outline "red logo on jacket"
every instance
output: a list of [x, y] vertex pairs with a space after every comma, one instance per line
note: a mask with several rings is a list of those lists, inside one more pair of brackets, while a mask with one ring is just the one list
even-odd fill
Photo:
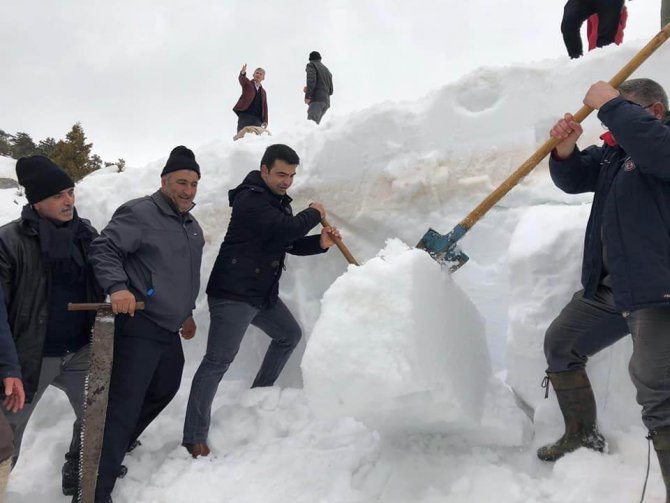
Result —
[[624, 163], [623, 165], [624, 171], [628, 172], [633, 171], [636, 167], [635, 163], [633, 162], [631, 158], [627, 158]]

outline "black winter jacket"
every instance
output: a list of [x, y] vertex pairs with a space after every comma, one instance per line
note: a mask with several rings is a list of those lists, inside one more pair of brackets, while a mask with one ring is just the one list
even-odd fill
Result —
[[[38, 234], [23, 217], [0, 227], [0, 283], [4, 291], [7, 307], [9, 324], [16, 346], [22, 373], [27, 402], [32, 401], [39, 381], [47, 324], [48, 308], [49, 274], [42, 259]], [[103, 298], [102, 291], [97, 284], [89, 264], [89, 271], [87, 275], [87, 298], [81, 302], [100, 302]], [[89, 237], [81, 241], [83, 255], [88, 264], [88, 250], [91, 240], [98, 235], [88, 220], [81, 219], [81, 224]], [[91, 312], [88, 321], [87, 331], [91, 331], [95, 318], [95, 312]]]
[[602, 245], [601, 234], [604, 239], [612, 287], [617, 308], [627, 311], [653, 306], [670, 305], [670, 127], [655, 118], [639, 106], [618, 97], [603, 105], [598, 115], [617, 140], [618, 146], [592, 146], [580, 152], [577, 148], [570, 157], [564, 160], [550, 159], [550, 171], [554, 183], [567, 193], [595, 192], [585, 236], [582, 279], [586, 298], [593, 298], [603, 273]]
[[296, 255], [310, 255], [326, 252], [320, 246], [320, 235], [304, 236], [320, 222], [320, 212], [313, 208], [308, 208], [293, 216], [290, 204], [292, 200], [288, 195], [278, 196], [271, 192], [262, 179], [259, 171], [251, 171], [238, 187], [229, 191], [229, 202], [233, 209], [227, 232], [214, 265], [207, 287], [207, 294], [216, 297], [242, 301], [259, 308], [274, 305], [278, 297], [278, 286], [284, 264], [286, 252]]

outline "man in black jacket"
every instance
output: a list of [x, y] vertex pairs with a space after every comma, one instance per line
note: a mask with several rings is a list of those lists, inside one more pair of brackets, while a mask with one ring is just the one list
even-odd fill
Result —
[[74, 182], [61, 168], [44, 156], [32, 156], [17, 160], [16, 170], [19, 183], [24, 186], [29, 204], [24, 207], [20, 218], [0, 227], [0, 282], [5, 294], [9, 323], [18, 354], [26, 395], [26, 406], [19, 412], [4, 410], [14, 433], [14, 462], [18, 458], [23, 432], [34, 409], [47, 387], [53, 385], [66, 393], [76, 416], [70, 446], [63, 469], [62, 487], [64, 494], [75, 494], [78, 484], [78, 465], [84, 397], [85, 378], [88, 370], [90, 333], [94, 319], [94, 313], [66, 311], [68, 302], [96, 302], [102, 300], [102, 292], [97, 285], [88, 260], [89, 245], [98, 234], [87, 220], [79, 218], [75, 209]]
[[308, 120], [312, 120], [318, 124], [330, 106], [330, 97], [333, 93], [333, 82], [332, 75], [328, 68], [321, 61], [321, 57], [320, 53], [316, 51], [312, 51], [309, 56], [309, 62], [306, 66], [306, 84], [304, 88], [305, 94], [305, 102], [308, 106]]
[[193, 379], [185, 420], [183, 444], [194, 457], [209, 454], [207, 440], [212, 402], [220, 381], [235, 357], [247, 328], [251, 324], [266, 332], [272, 340], [252, 387], [272, 386], [301, 338], [301, 329], [289, 310], [278, 296], [279, 280], [283, 269], [286, 252], [296, 255], [309, 255], [323, 253], [334, 244], [333, 237], [339, 237], [338, 230], [325, 227], [319, 235], [304, 236], [326, 216], [322, 204], [314, 203], [294, 216], [290, 205], [291, 199], [286, 193], [293, 181], [299, 161], [298, 155], [289, 146], [278, 144], [267, 148], [261, 162], [260, 171], [251, 171], [239, 186], [229, 192], [229, 202], [233, 209], [228, 229], [210, 277], [207, 290], [211, 319], [206, 353]]
[[548, 363], [547, 376], [555, 391], [565, 422], [565, 434], [556, 442], [538, 449], [538, 457], [551, 462], [580, 447], [604, 451], [606, 444], [596, 427], [596, 403], [585, 368], [588, 358], [631, 332], [634, 348], [629, 367], [631, 378], [637, 390], [637, 399], [642, 407], [642, 418], [651, 435], [661, 466], [666, 486], [670, 491], [670, 373], [670, 183], [670, 128], [667, 124], [668, 98], [662, 87], [650, 79], [633, 79], [623, 83], [618, 90], [603, 82], [594, 83], [583, 100], [586, 105], [599, 110], [598, 117], [611, 131], [602, 136], [606, 144], [581, 151], [575, 145], [583, 130], [569, 113], [552, 128], [551, 135], [561, 139], [550, 159], [551, 176], [556, 185], [567, 193], [594, 192], [593, 204], [586, 231], [582, 275], [583, 290], [578, 292], [549, 327], [545, 336], [545, 352]]

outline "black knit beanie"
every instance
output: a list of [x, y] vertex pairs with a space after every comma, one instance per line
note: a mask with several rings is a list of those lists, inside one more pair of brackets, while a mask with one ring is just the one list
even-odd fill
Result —
[[191, 150], [184, 146], [176, 146], [171, 152], [165, 166], [161, 172], [161, 176], [164, 176], [172, 172], [180, 170], [190, 170], [195, 171], [198, 175], [199, 179], [201, 175], [199, 166], [195, 159], [195, 155]]
[[68, 174], [60, 167], [46, 157], [41, 155], [35, 155], [21, 158], [16, 162], [16, 172], [19, 184], [25, 188], [26, 196], [30, 204], [37, 203], [66, 189], [74, 187], [74, 182]]
[[316, 51], [312, 51], [309, 55], [309, 61], [317, 60], [321, 60], [322, 59], [320, 53]]

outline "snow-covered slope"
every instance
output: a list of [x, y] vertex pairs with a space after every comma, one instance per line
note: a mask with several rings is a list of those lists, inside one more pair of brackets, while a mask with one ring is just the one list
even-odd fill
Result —
[[[578, 284], [582, 231], [588, 211], [589, 196], [566, 196], [551, 185], [544, 163], [476, 225], [461, 244], [472, 260], [452, 277], [483, 317], [491, 365], [500, 386], [483, 398], [482, 424], [488, 425], [489, 445], [455, 434], [381, 432], [351, 417], [317, 418], [304, 393], [299, 363], [319, 315], [323, 294], [347, 267], [335, 248], [323, 257], [290, 257], [280, 292], [299, 320], [306, 335], [279, 382], [288, 389], [247, 390], [268, 340], [252, 328], [214, 403], [210, 458], [193, 461], [179, 445], [185, 404], [191, 378], [204, 350], [208, 319], [204, 295], [198, 300], [196, 340], [185, 343], [187, 363], [181, 392], [143, 438], [144, 445], [128, 457], [129, 473], [114, 493], [116, 502], [261, 502], [541, 502], [633, 502], [641, 489], [647, 445], [627, 380], [627, 341], [594, 361], [594, 381], [611, 450], [609, 456], [580, 451], [550, 466], [537, 461], [533, 449], [560, 430], [559, 415], [539, 386], [543, 373], [542, 332]], [[206, 281], [230, 217], [226, 194], [250, 169], [256, 169], [264, 148], [271, 142], [289, 143], [303, 157], [292, 193], [296, 210], [315, 200], [325, 203], [331, 222], [342, 229], [345, 241], [360, 262], [373, 258], [391, 237], [413, 246], [430, 226], [445, 233], [536, 149], [551, 123], [564, 112], [576, 110], [590, 82], [611, 77], [641, 46], [631, 43], [594, 53], [581, 62], [549, 61], [531, 66], [481, 69], [415, 103], [385, 103], [346, 117], [335, 117], [321, 127], [302, 122], [281, 135], [193, 145], [203, 173], [194, 213], [204, 227], [207, 242], [202, 273]], [[59, 457], [68, 438], [68, 405], [57, 392], [49, 392], [26, 433], [23, 455], [11, 477], [11, 502], [58, 501]], [[79, 212], [101, 229], [121, 202], [156, 190], [163, 158], [144, 167], [128, 167], [124, 173], [103, 173], [87, 178], [77, 186]], [[496, 418], [509, 418], [516, 432], [525, 420], [519, 410], [536, 417], [535, 439], [519, 436], [523, 447], [506, 447], [508, 431], [496, 427]], [[657, 62], [667, 59], [669, 49], [664, 49], [637, 73], [670, 84], [670, 70]], [[651, 497], [660, 499], [663, 491], [657, 466], [652, 460]], [[597, 119], [588, 119], [586, 138], [595, 139], [601, 130]], [[516, 406], [501, 383], [507, 379], [521, 399]], [[5, 221], [17, 215], [20, 206], [11, 204], [2, 216]], [[1, 203], [15, 197], [14, 191], [0, 191]], [[338, 384], [344, 389], [351, 384], [343, 377]]]

